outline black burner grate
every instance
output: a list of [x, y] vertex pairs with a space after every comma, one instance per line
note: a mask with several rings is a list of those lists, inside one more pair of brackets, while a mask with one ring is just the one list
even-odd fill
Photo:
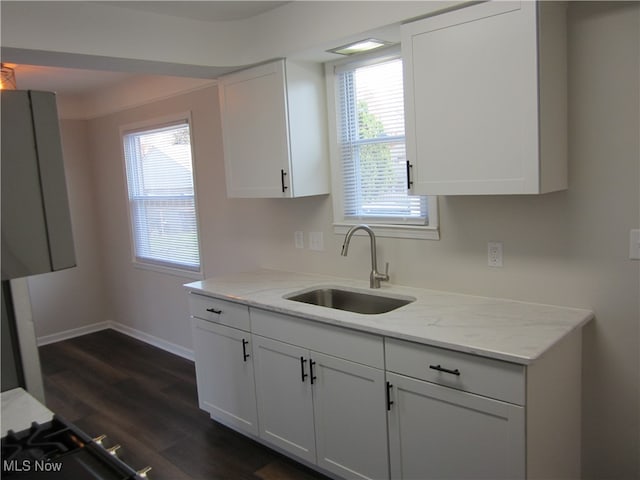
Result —
[[22, 480], [38, 479], [55, 480], [81, 480], [86, 479], [97, 480], [126, 480], [141, 479], [132, 468], [115, 456], [109, 453], [79, 429], [57, 415], [49, 422], [39, 424], [35, 422], [29, 428], [17, 433], [10, 430], [6, 436], [1, 439], [2, 478], [16, 478]]
[[34, 422], [29, 429], [16, 433], [11, 430], [1, 441], [2, 473], [4, 474], [16, 464], [22, 465], [26, 462], [45, 460], [54, 460], [59, 457], [84, 446], [86, 442], [82, 439], [57, 417], [51, 421], [41, 424]]

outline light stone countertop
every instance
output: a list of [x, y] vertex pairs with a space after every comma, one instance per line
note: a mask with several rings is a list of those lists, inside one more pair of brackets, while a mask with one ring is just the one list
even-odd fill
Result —
[[30, 427], [32, 422], [45, 423], [49, 421], [53, 418], [53, 413], [41, 403], [22, 388], [17, 388], [1, 393], [1, 436], [4, 437], [10, 429], [17, 433]]
[[[575, 329], [580, 328], [593, 318], [593, 312], [586, 310], [561, 307], [400, 286], [383, 282], [380, 289], [369, 289], [368, 282], [329, 276], [268, 270], [225, 275], [185, 284], [185, 288], [189, 291], [245, 304], [249, 306], [367, 332], [526, 365], [531, 364], [553, 345]], [[355, 313], [292, 301], [282, 297], [292, 293], [311, 289], [319, 286], [362, 290], [367, 293], [416, 298], [414, 302], [387, 313], [371, 315]]]

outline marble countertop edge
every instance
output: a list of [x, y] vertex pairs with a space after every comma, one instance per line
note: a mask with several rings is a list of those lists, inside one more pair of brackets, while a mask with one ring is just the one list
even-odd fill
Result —
[[[185, 288], [189, 291], [243, 304], [252, 307], [365, 332], [525, 365], [531, 364], [563, 338], [593, 319], [593, 313], [589, 310], [574, 308], [416, 288], [385, 283], [379, 290], [368, 289], [368, 282], [331, 276], [261, 269], [256, 271], [224, 275], [186, 284]], [[354, 313], [292, 301], [283, 297], [296, 292], [325, 286], [331, 286], [364, 291], [374, 294], [416, 298], [414, 302], [387, 313], [372, 315]]]
[[22, 388], [17, 388], [10, 390], [1, 393], [1, 426], [2, 438], [11, 430], [15, 432], [19, 432], [30, 427], [32, 422], [45, 423], [49, 421], [53, 418], [53, 413], [46, 407]]

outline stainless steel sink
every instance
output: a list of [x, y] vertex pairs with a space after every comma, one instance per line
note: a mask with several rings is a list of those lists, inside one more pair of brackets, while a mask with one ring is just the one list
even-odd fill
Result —
[[415, 301], [415, 299], [410, 297], [392, 297], [349, 290], [345, 290], [333, 287], [324, 287], [298, 293], [294, 293], [284, 298], [294, 301], [336, 309], [365, 314], [379, 314], [391, 311]]

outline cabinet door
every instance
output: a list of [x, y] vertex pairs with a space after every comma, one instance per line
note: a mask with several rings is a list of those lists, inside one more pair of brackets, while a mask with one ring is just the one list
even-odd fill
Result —
[[278, 61], [238, 72], [221, 78], [219, 82], [219, 92], [223, 137], [227, 197], [287, 197], [291, 191], [289, 180], [291, 173], [289, 169], [289, 141], [288, 120], [284, 66], [284, 61]]
[[435, 195], [472, 194], [539, 193], [538, 134], [538, 92], [536, 2], [486, 2], [403, 25], [402, 43], [405, 72], [407, 155], [414, 167], [414, 193]]
[[315, 464], [316, 459], [315, 450], [313, 404], [309, 366], [309, 354], [307, 350], [277, 341], [254, 335], [253, 339], [256, 365], [256, 374], [255, 378], [258, 404], [260, 437], [282, 449]]
[[231, 427], [257, 435], [257, 413], [250, 334], [247, 332], [195, 318], [192, 318], [195, 364], [200, 408], [210, 413], [212, 418]]
[[391, 473], [392, 479], [446, 479], [457, 480], [465, 478], [482, 479], [523, 479], [525, 475], [525, 423], [524, 407], [507, 403], [395, 374], [387, 373], [387, 381], [391, 383], [390, 398], [393, 402], [388, 413]]
[[365, 479], [379, 479], [388, 478], [389, 473], [385, 408], [385, 396], [384, 371], [311, 351], [311, 358], [314, 363], [313, 372], [315, 376], [313, 388], [317, 453], [317, 465], [344, 478]]

